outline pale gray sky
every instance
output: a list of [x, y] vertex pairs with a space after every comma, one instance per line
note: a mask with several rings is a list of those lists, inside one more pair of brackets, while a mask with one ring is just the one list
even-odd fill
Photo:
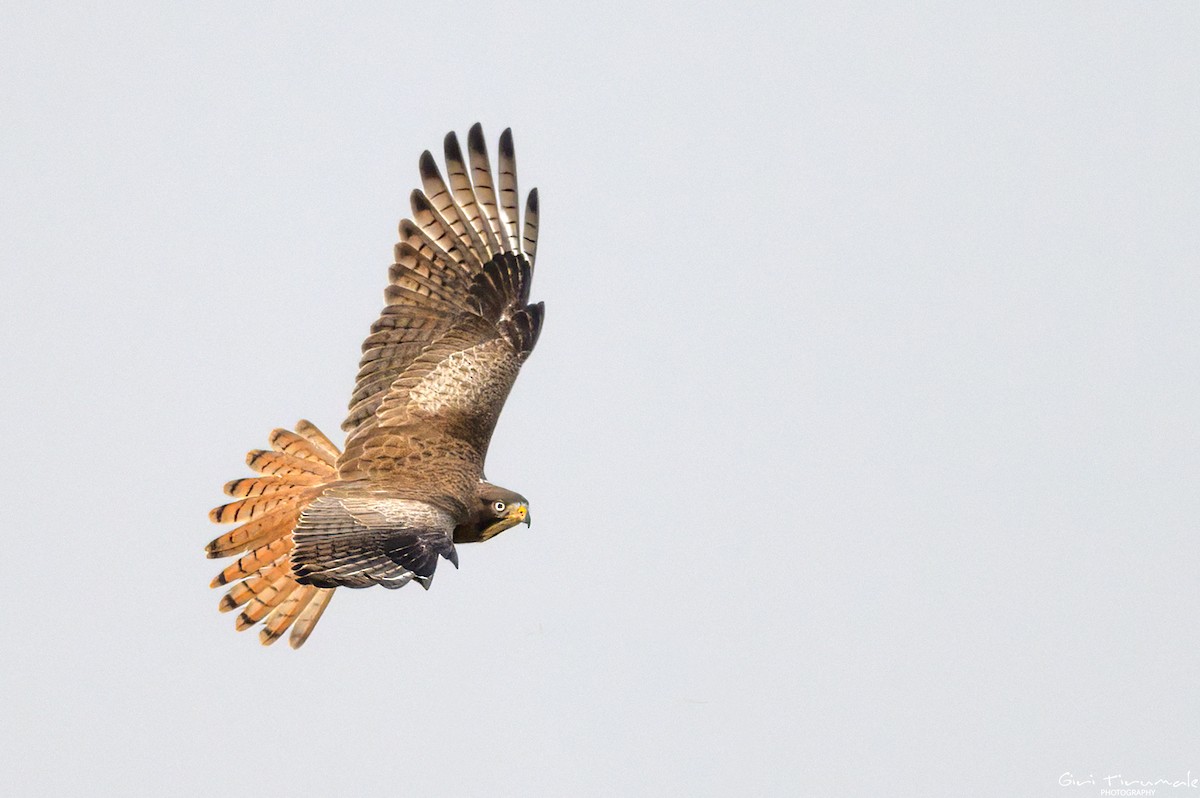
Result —
[[[1194, 3], [680, 4], [645, 2], [583, 6], [469, 2], [432, 4], [7, 4], [0, 33], [3, 410], [9, 454], [1, 482], [7, 567], [0, 770], [11, 794], [128, 794], [767, 795], [1094, 796], [1098, 785], [1059, 786], [1059, 777], [1181, 778], [1200, 771], [1200, 428], [1200, 51], [1200, 7]], [[397, 220], [406, 212], [420, 151], [479, 120], [491, 140], [513, 126], [523, 187], [540, 187], [544, 219], [534, 295], [548, 306], [544, 333], [507, 406], [487, 464], [490, 477], [531, 497], [536, 524], [461, 550], [462, 570], [442, 569], [432, 590], [341, 592], [304, 650], [264, 649], [217, 612], [206, 512], [272, 428], [307, 416], [333, 433], [344, 415], [361, 340], [380, 307]]]

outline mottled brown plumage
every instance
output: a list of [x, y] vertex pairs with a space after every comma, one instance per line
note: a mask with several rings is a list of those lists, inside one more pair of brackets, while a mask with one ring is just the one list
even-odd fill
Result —
[[522, 231], [517, 206], [516, 165], [510, 130], [501, 135], [496, 180], [479, 124], [469, 133], [466, 159], [453, 132], [445, 138], [446, 178], [428, 151], [419, 160], [422, 187], [411, 194], [412, 218], [402, 220], [383, 310], [366, 339], [344, 429], [348, 436], [342, 452], [311, 422], [299, 421], [294, 431], [276, 429], [269, 438], [270, 449], [251, 451], [246, 462], [259, 476], [231, 481], [224, 489], [235, 500], [210, 512], [211, 521], [241, 525], [207, 545], [209, 557], [241, 556], [213, 580], [213, 586], [233, 584], [219, 604], [223, 612], [244, 606], [235, 623], [240, 630], [263, 620], [260, 640], [269, 645], [290, 629], [294, 648], [305, 642], [337, 587], [400, 586], [414, 580], [428, 588], [440, 557], [458, 563], [455, 544], [483, 541], [529, 518], [527, 501], [520, 495], [483, 481], [483, 468], [495, 424], [523, 362], [537, 344], [544, 306], [528, 303], [539, 220], [536, 189], [529, 194]]

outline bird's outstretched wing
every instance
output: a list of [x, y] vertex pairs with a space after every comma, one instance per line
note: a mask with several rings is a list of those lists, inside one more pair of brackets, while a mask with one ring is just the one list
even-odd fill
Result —
[[387, 304], [366, 340], [344, 430], [348, 433], [345, 451], [338, 463], [340, 478], [387, 486], [393, 496], [433, 502], [457, 515], [474, 490], [498, 415], [521, 366], [536, 344], [543, 317], [543, 305], [528, 303], [537, 241], [538, 205], [536, 189], [529, 194], [520, 235], [515, 159], [510, 130], [500, 136], [498, 180], [494, 180], [481, 128], [477, 123], [468, 135], [468, 163], [453, 132], [444, 139], [448, 181], [427, 150], [419, 160], [423, 187], [411, 196], [413, 217], [403, 220], [385, 295]]
[[364, 492], [364, 486], [344, 485], [333, 486], [305, 508], [293, 532], [292, 572], [300, 583], [325, 588], [382, 586], [395, 589], [414, 579], [428, 589], [440, 556], [450, 560], [457, 566], [458, 560], [452, 541], [455, 522], [446, 512], [423, 502], [396, 500]]

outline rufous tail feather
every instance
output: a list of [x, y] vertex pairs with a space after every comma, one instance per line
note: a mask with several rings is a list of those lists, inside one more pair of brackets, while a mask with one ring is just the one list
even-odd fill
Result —
[[218, 610], [225, 613], [244, 606], [234, 625], [240, 631], [264, 620], [259, 636], [262, 645], [270, 645], [290, 630], [290, 647], [299, 648], [309, 637], [331, 599], [334, 588], [319, 588], [297, 583], [291, 569], [292, 532], [305, 506], [320, 495], [325, 485], [337, 479], [336, 462], [342, 451], [310, 421], [300, 420], [294, 430], [276, 429], [269, 436], [270, 449], [249, 451], [245, 462], [258, 475], [233, 480], [224, 485], [224, 492], [236, 500], [215, 508], [208, 514], [212, 522], [241, 524], [208, 544], [205, 551], [210, 558], [242, 555], [213, 579], [210, 587], [231, 586], [219, 602]]

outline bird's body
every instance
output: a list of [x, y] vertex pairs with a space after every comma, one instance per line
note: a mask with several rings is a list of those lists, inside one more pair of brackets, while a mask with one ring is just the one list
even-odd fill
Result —
[[213, 586], [235, 583], [220, 603], [223, 611], [246, 605], [237, 622], [239, 630], [265, 618], [260, 638], [270, 644], [290, 628], [292, 646], [302, 645], [337, 587], [400, 586], [414, 580], [428, 588], [440, 557], [458, 563], [455, 544], [482, 541], [530, 517], [524, 497], [484, 481], [484, 460], [497, 419], [522, 364], [536, 344], [543, 316], [542, 303], [528, 303], [537, 240], [538, 204], [536, 188], [529, 196], [519, 237], [515, 162], [510, 131], [501, 135], [498, 179], [495, 184], [479, 125], [469, 132], [469, 167], [453, 133], [445, 138], [448, 184], [427, 151], [420, 160], [423, 188], [412, 195], [413, 220], [403, 220], [385, 295], [387, 305], [366, 340], [348, 416], [342, 427], [348, 434], [344, 452], [308, 421], [271, 433], [271, 449], [251, 451], [246, 461], [260, 476], [228, 482], [226, 492], [238, 500], [212, 510], [212, 521], [245, 523], [208, 544], [209, 557], [243, 555], [213, 580]]

